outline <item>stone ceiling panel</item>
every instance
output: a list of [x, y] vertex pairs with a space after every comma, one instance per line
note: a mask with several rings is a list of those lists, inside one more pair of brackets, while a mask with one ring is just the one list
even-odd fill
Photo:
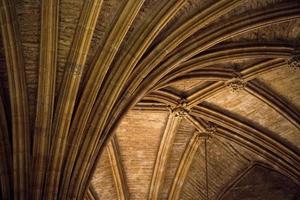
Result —
[[130, 111], [122, 121], [120, 125], [116, 131], [116, 135], [119, 143], [121, 158], [123, 164], [126, 177], [128, 184], [130, 199], [147, 199], [148, 192], [151, 179], [158, 149], [167, 118], [168, 114], [167, 112], [156, 112], [148, 111], [144, 112], [140, 111]]
[[277, 200], [300, 200], [300, 186], [296, 184], [291, 180], [283, 175], [271, 169], [259, 165], [255, 165], [248, 169], [247, 171], [228, 192], [227, 194], [223, 196], [222, 200], [239, 200], [243, 199], [252, 200], [264, 200], [268, 199]]
[[107, 150], [104, 150], [101, 156], [100, 161], [97, 166], [91, 182], [97, 194], [100, 199], [117, 199], [117, 193], [114, 182], [112, 169], [108, 155]]
[[[20, 33], [20, 38], [23, 50], [26, 79], [29, 103], [29, 109], [30, 117], [35, 118], [36, 104], [37, 93], [38, 79], [39, 51], [40, 37], [40, 1], [34, 0], [30, 0], [26, 1], [17, 1], [16, 5], [16, 9], [18, 16]], [[34, 121], [30, 121], [31, 129], [34, 125]]]
[[300, 143], [299, 130], [292, 124], [283, 117], [277, 112], [269, 106], [250, 94], [245, 91], [240, 91], [236, 93], [232, 93], [227, 87], [226, 89], [207, 99], [207, 102], [218, 107], [223, 109], [227, 112], [229, 112], [265, 130], [272, 133], [275, 137], [279, 136], [281, 140], [288, 142], [296, 147], [300, 150]]
[[[251, 162], [256, 161], [262, 162], [264, 159], [258, 155], [256, 155], [243, 147], [226, 139], [222, 138], [218, 136], [214, 136], [208, 140], [206, 145], [207, 151], [207, 167], [208, 189], [208, 193], [209, 199], [216, 199], [221, 191], [242, 172], [249, 166]], [[206, 178], [205, 146], [205, 142], [203, 139], [200, 144], [197, 152], [194, 158], [188, 174], [185, 181], [181, 195], [181, 199], [190, 199], [194, 197], [201, 199], [206, 200], [207, 191]]]
[[202, 82], [203, 84], [203, 80], [180, 80], [182, 81], [177, 81], [171, 84], [170, 86], [171, 88], [176, 90], [178, 92], [176, 93], [180, 93], [184, 94], [187, 93], [187, 92], [195, 87], [199, 86], [199, 84], [200, 86]]
[[262, 75], [257, 78], [263, 83], [268, 85], [268, 87], [274, 91], [280, 96], [286, 99], [293, 106], [299, 111], [300, 109], [300, 70], [295, 70], [287, 68], [280, 68], [271, 72]]
[[299, 44], [300, 40], [300, 33], [299, 35], [300, 29], [300, 21], [299, 19], [295, 19], [288, 22], [281, 23], [261, 28], [251, 32], [252, 33], [243, 34], [232, 39], [227, 40], [226, 43], [241, 41], [266, 42], [277, 42], [288, 43], [292, 45], [296, 45]]

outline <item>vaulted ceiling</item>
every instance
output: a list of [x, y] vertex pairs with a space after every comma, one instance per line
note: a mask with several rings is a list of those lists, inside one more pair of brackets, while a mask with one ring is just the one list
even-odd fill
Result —
[[0, 199], [142, 199], [261, 200], [265, 199], [300, 200], [300, 2], [295, 0], [41, 0], [0, 0], [1, 39], [0, 60], [0, 179], [1, 186]]

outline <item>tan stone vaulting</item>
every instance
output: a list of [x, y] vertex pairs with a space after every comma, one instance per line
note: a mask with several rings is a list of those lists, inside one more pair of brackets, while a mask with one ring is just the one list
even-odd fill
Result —
[[0, 0], [0, 21], [1, 25], [0, 62], [0, 200], [164, 200], [300, 200], [300, 0]]

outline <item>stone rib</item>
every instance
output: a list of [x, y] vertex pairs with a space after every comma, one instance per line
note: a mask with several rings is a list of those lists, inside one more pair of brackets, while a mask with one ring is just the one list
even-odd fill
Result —
[[42, 1], [41, 14], [41, 28], [42, 32], [41, 34], [40, 53], [39, 76], [36, 118], [33, 145], [33, 157], [32, 161], [34, 175], [32, 178], [32, 199], [41, 199], [42, 197], [43, 188], [47, 166], [47, 161], [49, 154], [50, 143], [54, 109], [55, 86], [56, 78], [57, 51], [58, 35], [58, 0], [46, 0]]
[[148, 200], [154, 199], [158, 199], [160, 188], [163, 183], [165, 173], [168, 159], [173, 143], [176, 134], [176, 130], [177, 130], [181, 120], [181, 117], [176, 116], [175, 113], [170, 113], [160, 144], [157, 155], [155, 163], [152, 177], [150, 186]]
[[[76, 98], [84, 64], [85, 64], [88, 50], [89, 49], [93, 33], [102, 3], [102, 1], [94, 0], [90, 0], [85, 2], [77, 27], [68, 59], [66, 64], [64, 78], [56, 107], [53, 128], [53, 133], [54, 133], [50, 150], [50, 156], [47, 174], [45, 193], [47, 198], [53, 198], [58, 196], [60, 176], [62, 173], [62, 165], [67, 141], [68, 131], [70, 124]], [[64, 191], [64, 187], [61, 187], [60, 192]]]
[[129, 192], [125, 176], [124, 168], [123, 168], [121, 159], [120, 154], [119, 146], [117, 140], [116, 136], [113, 136], [110, 141], [107, 145], [107, 150], [110, 162], [112, 168], [113, 176], [117, 192], [118, 196], [118, 199], [123, 200], [128, 200], [129, 198]]
[[30, 152], [29, 141], [30, 134], [29, 129], [28, 102], [27, 95], [23, 54], [20, 40], [15, 7], [13, 1], [9, 0], [1, 0], [0, 3], [1, 14], [0, 18], [2, 29], [2, 34], [6, 60], [9, 87], [12, 118], [12, 127], [13, 149], [13, 174], [14, 198], [17, 199], [28, 199], [29, 183]]

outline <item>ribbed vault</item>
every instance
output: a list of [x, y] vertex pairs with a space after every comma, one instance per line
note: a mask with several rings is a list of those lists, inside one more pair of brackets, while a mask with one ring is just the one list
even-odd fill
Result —
[[[1, 42], [0, 59], [0, 199], [7, 199], [171, 199], [247, 199], [268, 199], [277, 194], [282, 199], [297, 199], [300, 189], [300, 18], [299, 0], [98, 0], [0, 0]], [[265, 177], [256, 180], [254, 176]], [[279, 187], [278, 193], [272, 191]]]

